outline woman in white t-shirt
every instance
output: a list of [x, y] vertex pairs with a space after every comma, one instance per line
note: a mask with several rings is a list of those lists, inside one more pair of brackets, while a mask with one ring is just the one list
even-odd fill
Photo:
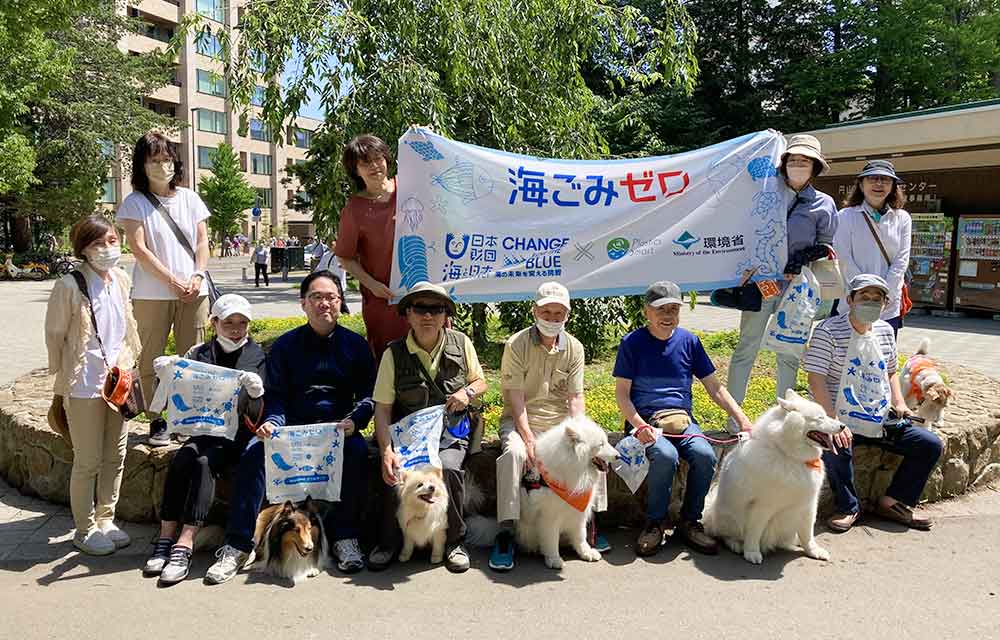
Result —
[[[204, 275], [209, 255], [207, 222], [210, 212], [196, 192], [177, 185], [183, 178], [183, 164], [175, 144], [159, 133], [149, 132], [137, 141], [133, 154], [132, 175], [133, 192], [127, 196], [117, 211], [117, 219], [124, 227], [129, 245], [136, 259], [133, 275], [133, 305], [142, 345], [140, 369], [145, 397], [152, 397], [154, 377], [153, 360], [163, 354], [171, 328], [174, 333], [177, 353], [184, 353], [194, 345], [204, 341], [204, 331], [208, 317], [208, 290]], [[166, 424], [158, 415], [150, 414], [150, 445], [157, 446], [168, 444]], [[181, 242], [166, 217], [171, 218], [186, 242]]]

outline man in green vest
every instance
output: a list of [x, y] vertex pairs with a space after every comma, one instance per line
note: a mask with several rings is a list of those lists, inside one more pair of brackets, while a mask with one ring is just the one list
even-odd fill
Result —
[[[381, 360], [374, 389], [376, 435], [382, 459], [382, 478], [389, 488], [386, 492], [379, 546], [369, 554], [369, 569], [382, 570], [390, 564], [401, 546], [401, 535], [395, 516], [399, 501], [395, 486], [399, 482], [400, 456], [393, 448], [389, 426], [416, 411], [436, 405], [445, 405], [446, 418], [463, 414], [487, 387], [483, 371], [471, 340], [460, 332], [445, 328], [446, 318], [454, 314], [455, 306], [443, 288], [427, 282], [419, 282], [398, 303], [399, 312], [406, 317], [411, 329], [405, 338], [390, 343]], [[463, 511], [464, 491], [464, 473], [462, 466], [471, 441], [473, 448], [482, 434], [477, 431], [443, 428], [439, 454], [449, 495], [446, 565], [451, 572], [465, 572], [470, 566], [469, 557], [463, 545], [466, 530]], [[470, 424], [476, 428], [482, 423], [471, 419]]]

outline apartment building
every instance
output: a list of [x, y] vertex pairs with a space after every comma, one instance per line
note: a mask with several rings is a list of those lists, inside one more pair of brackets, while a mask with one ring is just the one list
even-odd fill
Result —
[[[313, 134], [322, 121], [301, 116], [288, 123], [283, 146], [275, 144], [272, 133], [259, 116], [266, 82], [262, 78], [250, 108], [249, 126], [244, 137], [239, 132], [239, 111], [232, 108], [222, 76], [221, 46], [215, 34], [237, 25], [240, 8], [247, 0], [143, 0], [136, 6], [130, 5], [124, 10], [147, 24], [144, 35], [128, 35], [120, 46], [133, 55], [139, 55], [167, 45], [183, 17], [195, 13], [207, 19], [213, 35], [197, 38], [189, 37], [178, 57], [174, 81], [143, 99], [145, 106], [158, 113], [168, 115], [186, 123], [177, 137], [186, 169], [186, 186], [190, 187], [211, 173], [211, 153], [222, 143], [230, 144], [238, 155], [247, 180], [258, 192], [259, 221], [254, 221], [252, 208], [246, 211], [241, 230], [250, 238], [272, 235], [307, 237], [315, 234], [311, 213], [294, 211], [288, 203], [300, 190], [297, 183], [282, 185], [286, 167], [304, 161]], [[116, 207], [131, 190], [128, 167], [116, 166], [105, 186], [102, 202], [109, 207]]]

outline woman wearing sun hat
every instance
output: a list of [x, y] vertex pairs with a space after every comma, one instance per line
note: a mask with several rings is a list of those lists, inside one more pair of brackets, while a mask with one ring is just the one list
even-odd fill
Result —
[[[814, 178], [827, 170], [829, 166], [823, 155], [819, 141], [813, 136], [806, 134], [789, 136], [787, 150], [782, 154], [779, 171], [784, 178], [787, 210], [787, 234], [788, 260], [784, 268], [785, 282], [801, 272], [802, 266], [814, 260], [827, 257], [837, 226], [836, 205], [830, 196], [815, 189], [811, 183]], [[738, 403], [743, 403], [753, 364], [759, 351], [766, 328], [781, 299], [780, 295], [761, 301], [761, 311], [741, 311], [740, 340], [732, 356], [728, 377], [728, 391]], [[777, 397], [783, 397], [786, 390], [794, 387], [799, 361], [795, 356], [778, 353]]]
[[[901, 181], [889, 160], [873, 160], [868, 162], [857, 176], [855, 186], [838, 214], [838, 225], [834, 239], [834, 244], [845, 283], [860, 274], [875, 274], [886, 280], [890, 291], [888, 301], [880, 317], [892, 326], [896, 335], [903, 324], [901, 305], [905, 274], [908, 268], [911, 244], [911, 217], [902, 207], [906, 203]], [[847, 309], [845, 300], [840, 303], [842, 309]]]

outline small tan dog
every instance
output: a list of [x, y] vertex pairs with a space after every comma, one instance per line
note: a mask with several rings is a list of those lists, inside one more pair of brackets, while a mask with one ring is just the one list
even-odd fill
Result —
[[397, 517], [403, 536], [403, 546], [398, 559], [403, 563], [409, 560], [415, 548], [431, 546], [431, 562], [436, 564], [443, 561], [445, 548], [447, 525], [448, 493], [443, 478], [441, 469], [429, 467], [422, 469], [403, 472], [397, 488], [400, 499]]
[[907, 406], [923, 419], [928, 426], [938, 423], [953, 393], [945, 383], [937, 368], [936, 363], [928, 355], [930, 344], [929, 338], [923, 338], [915, 354], [907, 360], [900, 374], [900, 382]]

